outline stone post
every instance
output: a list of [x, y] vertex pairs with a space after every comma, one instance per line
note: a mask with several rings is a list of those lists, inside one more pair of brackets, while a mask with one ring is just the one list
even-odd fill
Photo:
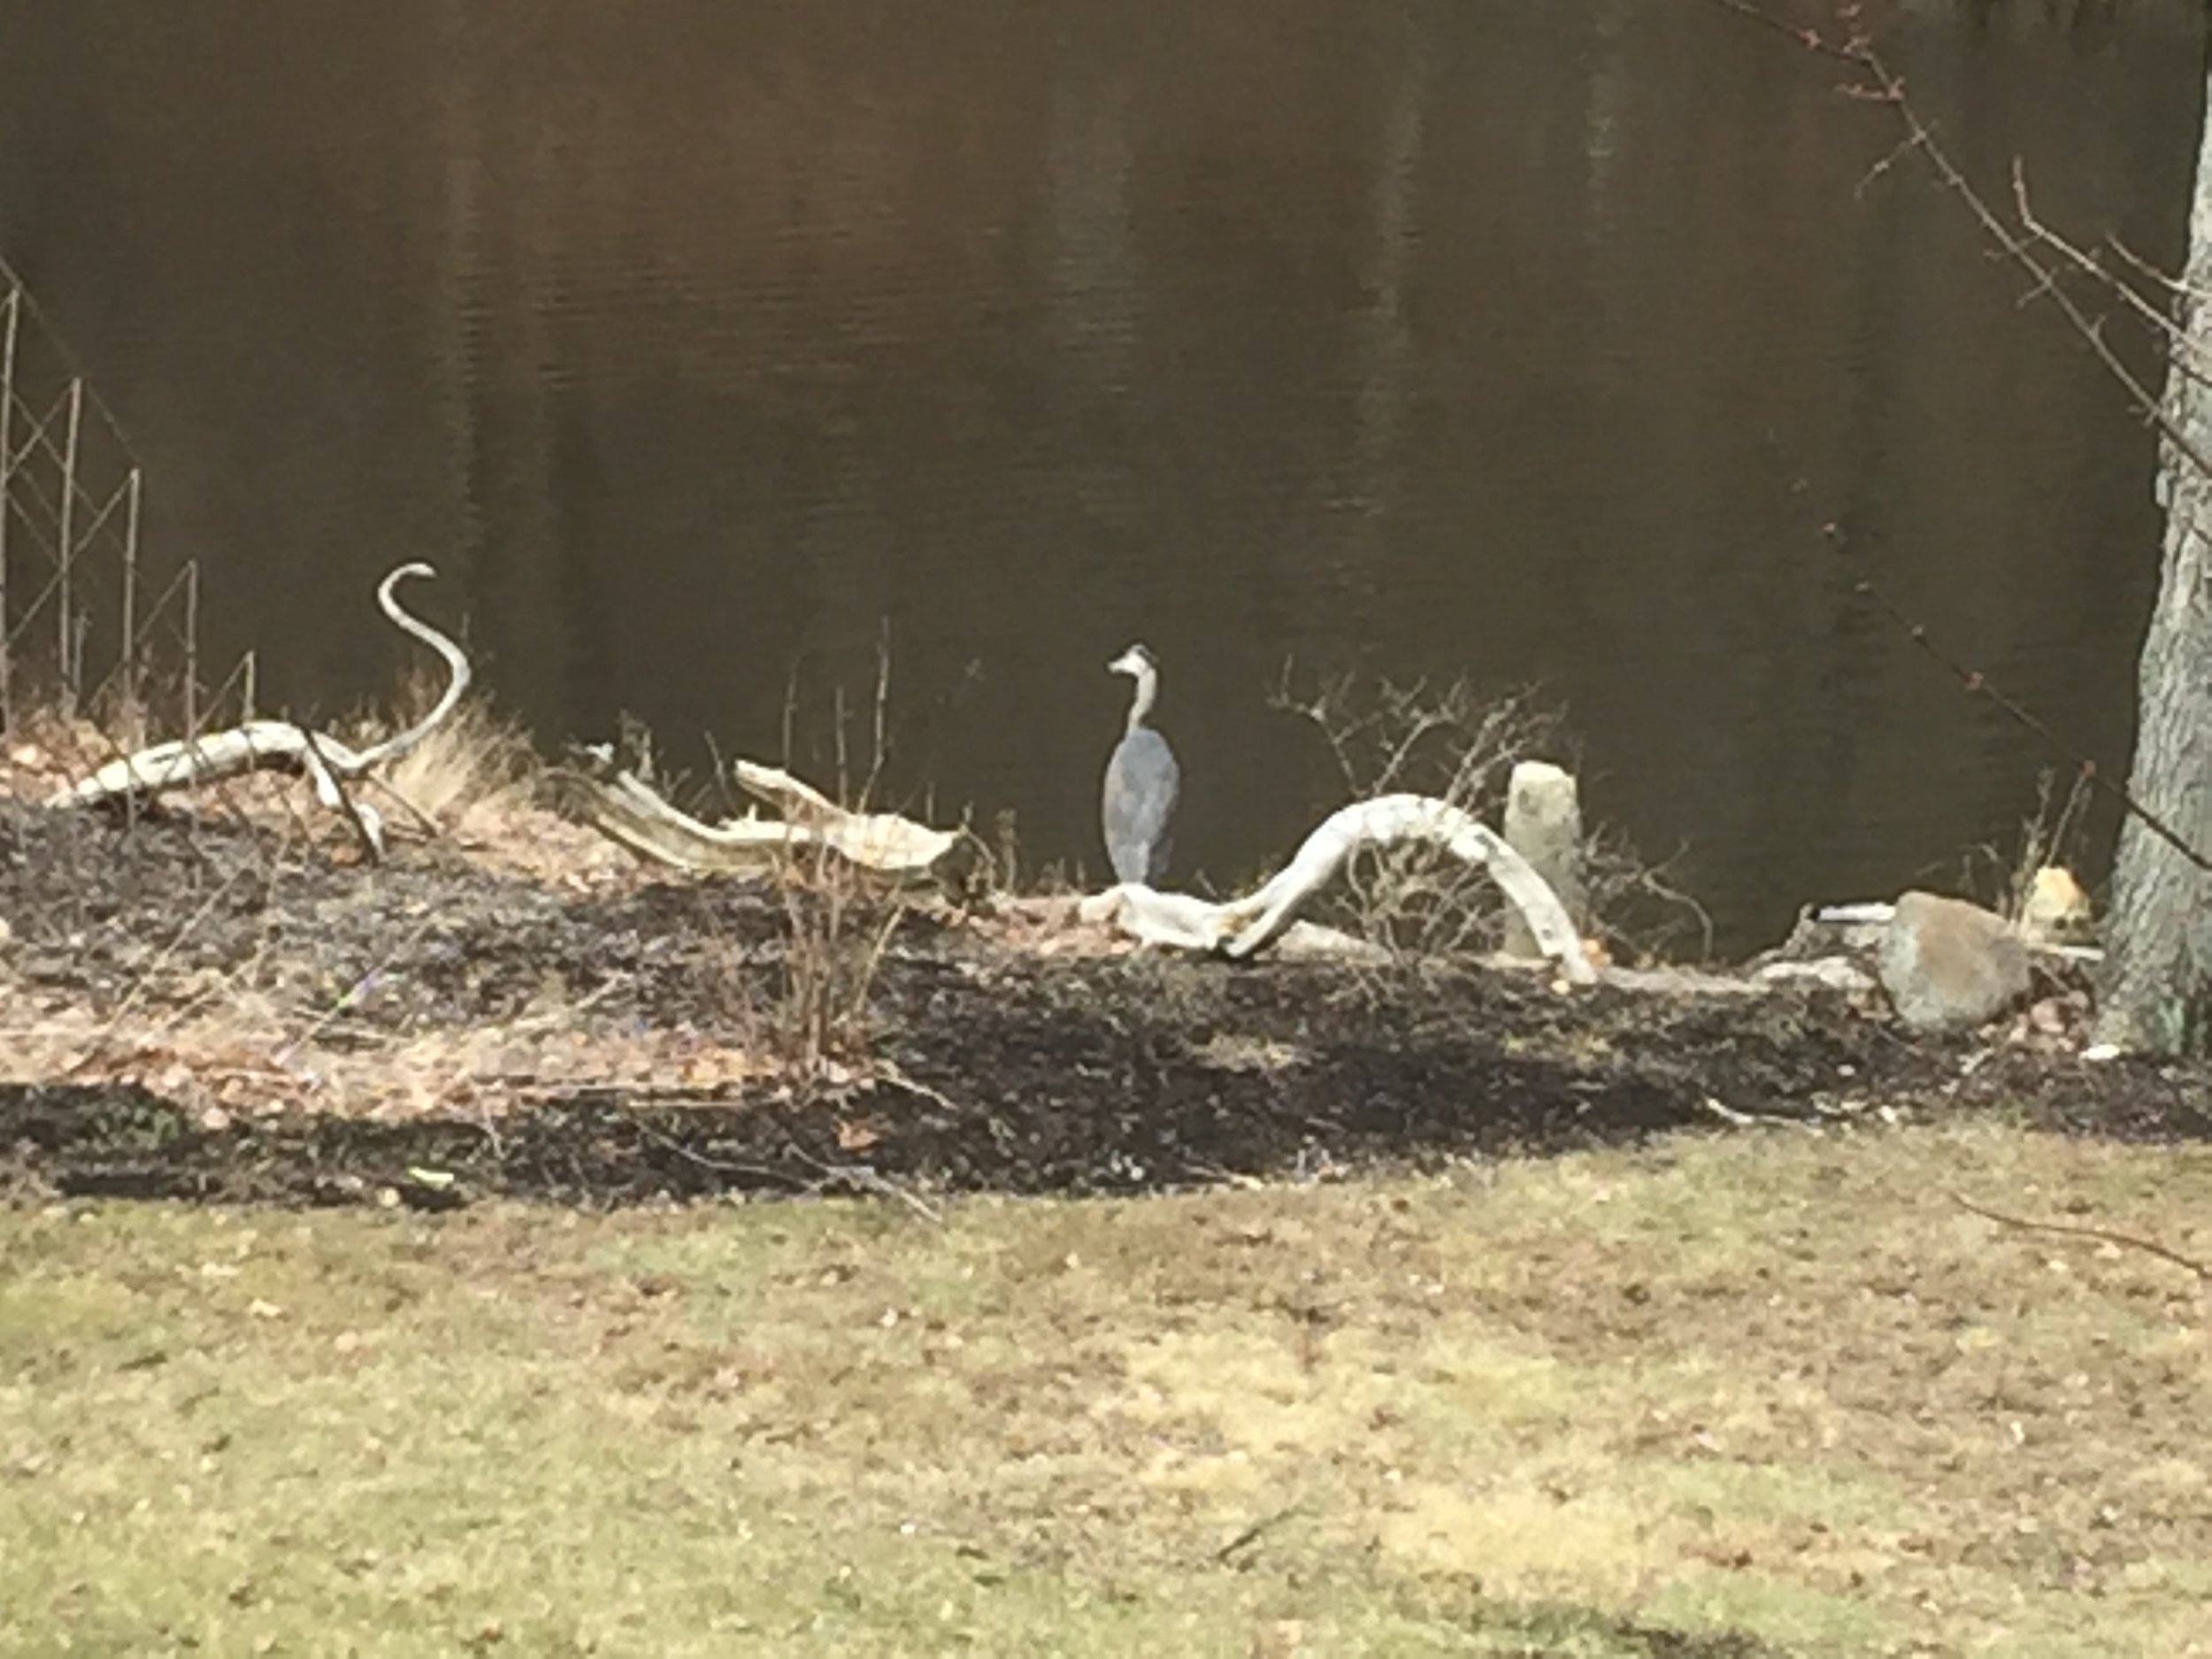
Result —
[[[1503, 837], [1552, 888], [1578, 931], [1587, 926], [1584, 840], [1576, 778], [1562, 768], [1539, 760], [1517, 763], [1511, 772], [1502, 827]], [[1520, 916], [1509, 915], [1503, 947], [1509, 956], [1534, 959], [1542, 954]]]

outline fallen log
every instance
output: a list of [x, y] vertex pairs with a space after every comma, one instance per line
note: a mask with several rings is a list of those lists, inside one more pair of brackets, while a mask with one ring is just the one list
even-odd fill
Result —
[[740, 787], [784, 814], [772, 819], [754, 815], [710, 825], [679, 810], [616, 760], [611, 747], [596, 745], [576, 748], [560, 785], [565, 804], [572, 814], [641, 858], [696, 874], [760, 874], [774, 871], [802, 849], [816, 849], [897, 884], [933, 884], [958, 896], [972, 892], [987, 865], [982, 849], [970, 832], [939, 830], [895, 814], [852, 812], [782, 770], [740, 759], [732, 769]]
[[1599, 977], [1570, 918], [1551, 887], [1502, 837], [1467, 812], [1446, 802], [1413, 795], [1394, 795], [1353, 803], [1337, 810], [1307, 837], [1288, 865], [1251, 895], [1219, 904], [1126, 883], [1084, 902], [1084, 919], [1108, 923], [1142, 942], [1244, 959], [1267, 949], [1286, 933], [1299, 911], [1335, 878], [1358, 851], [1412, 841], [1427, 842], [1469, 864], [1486, 870], [1519, 916], [1539, 949], [1571, 984], [1594, 984]]
[[[381, 819], [371, 806], [353, 800], [343, 785], [418, 748], [453, 712], [472, 681], [472, 669], [465, 654], [451, 639], [401, 609], [393, 591], [403, 578], [435, 575], [428, 564], [415, 562], [397, 567], [384, 577], [375, 591], [379, 606], [394, 624], [438, 653], [449, 669], [449, 680], [436, 704], [418, 723], [361, 751], [328, 736], [284, 720], [254, 719], [222, 732], [157, 743], [103, 765], [85, 779], [48, 797], [49, 809], [87, 807], [120, 801], [142, 802], [157, 795], [262, 771], [284, 771], [308, 777], [321, 803], [349, 817], [373, 856], [381, 856], [384, 846]], [[430, 820], [394, 792], [426, 825]]]
[[[1502, 837], [1460, 808], [1426, 797], [1402, 794], [1356, 803], [1337, 811], [1310, 835], [1287, 866], [1256, 893], [1224, 904], [1125, 883], [1077, 905], [1079, 920], [1111, 926], [1142, 943], [1243, 958], [1279, 946], [1288, 954], [1371, 960], [1381, 953], [1371, 942], [1297, 919], [1297, 914], [1363, 849], [1423, 840], [1490, 873], [1561, 976], [1575, 984], [1595, 984], [1597, 976], [1571, 921], [1549, 886]], [[853, 813], [783, 771], [741, 760], [732, 769], [738, 785], [785, 814], [775, 819], [750, 817], [709, 825], [675, 808], [618, 761], [609, 745], [577, 748], [559, 784], [566, 810], [641, 858], [695, 873], [760, 874], [777, 869], [796, 849], [820, 848], [868, 871], [903, 882], [932, 882], [963, 894], [970, 893], [987, 861], [971, 833], [937, 830], [896, 815]]]

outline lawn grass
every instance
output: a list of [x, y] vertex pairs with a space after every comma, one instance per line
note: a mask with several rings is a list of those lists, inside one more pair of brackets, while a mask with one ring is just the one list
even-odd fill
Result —
[[964, 1201], [937, 1223], [888, 1202], [762, 1205], [605, 1216], [489, 1207], [441, 1219], [373, 1210], [288, 1213], [78, 1203], [0, 1210], [0, 1651], [17, 1652], [1177, 1655], [2212, 1654], [2212, 1398], [2204, 1282], [2138, 1249], [1999, 1228], [1948, 1201], [1955, 1187], [2003, 1210], [2119, 1226], [2202, 1256], [2212, 1228], [2212, 1155], [2076, 1143], [1986, 1125], [1827, 1138], [1793, 1130], [1463, 1170], [1449, 1177], [1108, 1202]]

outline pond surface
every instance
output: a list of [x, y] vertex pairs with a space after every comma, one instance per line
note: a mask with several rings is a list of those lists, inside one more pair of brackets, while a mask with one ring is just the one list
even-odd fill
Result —
[[[369, 609], [372, 582], [403, 557], [437, 563], [425, 611], [467, 626], [494, 691], [550, 745], [641, 717], [678, 763], [783, 750], [828, 779], [841, 689], [853, 772], [866, 769], [877, 653], [889, 641], [887, 792], [1017, 823], [1026, 858], [1101, 866], [1094, 802], [1127, 688], [1103, 664], [1141, 637], [1164, 664], [1161, 721], [1184, 757], [1183, 872], [1227, 883], [1270, 863], [1342, 792], [1312, 729], [1268, 705], [1281, 671], [1537, 686], [1571, 720], [1588, 811], [1675, 865], [1734, 950], [1784, 930], [1799, 902], [1956, 881], [1970, 847], [2012, 841], [2049, 757], [1990, 706], [1967, 697], [1854, 587], [1870, 574], [1948, 645], [2112, 767], [2126, 760], [2135, 649], [2156, 574], [2152, 443], [2093, 361], [1909, 157], [1886, 111], [1838, 96], [1838, 69], [1701, 0], [980, 4], [391, 0], [371, 8], [77, 0], [0, 20], [0, 248], [42, 300], [144, 461], [148, 541], [201, 562], [203, 661], [255, 652], [264, 705], [339, 708], [388, 687], [405, 649]], [[2031, 3], [1893, 7], [1894, 52], [1962, 165], [2001, 199], [2016, 155], [2050, 220], [2177, 264], [2204, 77], [2199, 7]]]

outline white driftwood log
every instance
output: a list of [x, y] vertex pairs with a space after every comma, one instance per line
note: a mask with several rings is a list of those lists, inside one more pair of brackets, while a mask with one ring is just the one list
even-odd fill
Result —
[[1142, 942], [1246, 958], [1269, 947], [1291, 926], [1297, 911], [1333, 879], [1357, 850], [1409, 841], [1424, 841], [1488, 872], [1562, 977], [1575, 984], [1595, 984], [1598, 976], [1567, 913], [1546, 881], [1494, 831], [1456, 806], [1422, 795], [1394, 795], [1354, 803], [1338, 810], [1310, 834], [1288, 865], [1255, 894], [1227, 903], [1213, 903], [1131, 883], [1085, 901], [1085, 919], [1110, 923]]
[[966, 832], [938, 830], [897, 815], [851, 812], [782, 770], [740, 759], [732, 772], [740, 787], [785, 815], [772, 819], [755, 816], [710, 825], [680, 811], [615, 760], [610, 749], [597, 745], [579, 751], [580, 766], [570, 776], [572, 807], [585, 821], [640, 857], [696, 873], [757, 873], [772, 870], [797, 849], [819, 847], [861, 868], [902, 882], [935, 882], [958, 890], [968, 884], [979, 862], [979, 848]]
[[393, 590], [403, 578], [435, 575], [428, 564], [415, 562], [396, 568], [384, 576], [376, 591], [377, 603], [394, 624], [438, 653], [449, 669], [449, 682], [434, 707], [418, 723], [362, 751], [289, 722], [259, 718], [219, 733], [157, 744], [104, 764], [88, 777], [48, 798], [48, 808], [85, 807], [127, 798], [139, 799], [262, 770], [284, 770], [307, 776], [325, 806], [349, 815], [373, 855], [383, 850], [382, 822], [372, 806], [350, 800], [341, 781], [354, 780], [418, 747], [457, 707], [471, 682], [472, 670], [466, 657], [454, 641], [401, 609]]

